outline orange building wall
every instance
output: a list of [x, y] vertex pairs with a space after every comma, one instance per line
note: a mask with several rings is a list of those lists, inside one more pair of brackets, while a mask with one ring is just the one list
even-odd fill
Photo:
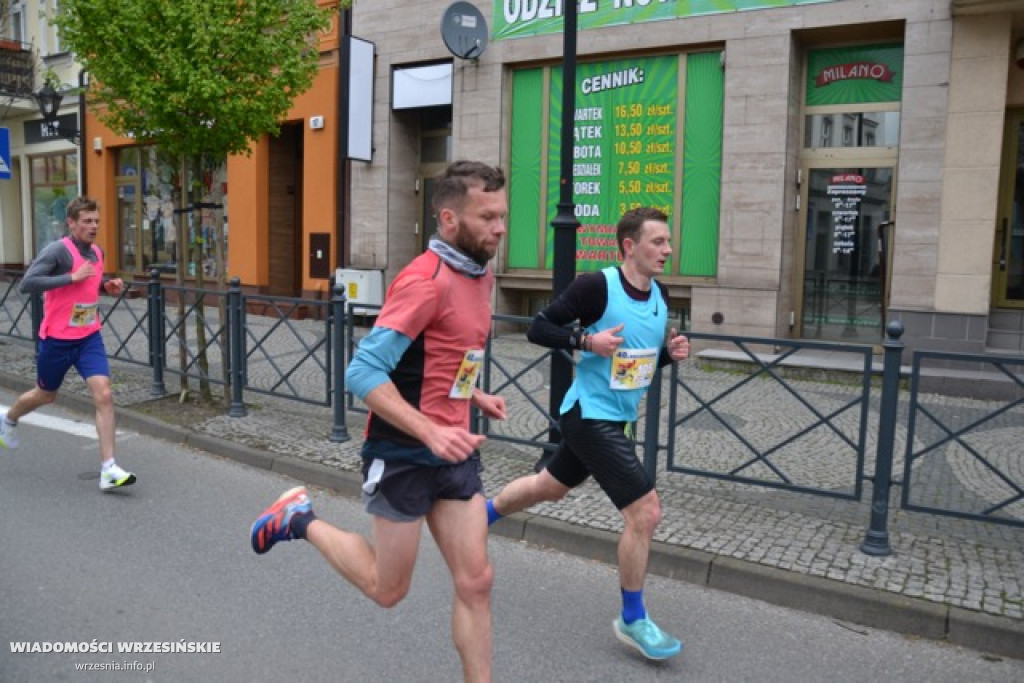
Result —
[[117, 261], [116, 188], [114, 180], [116, 169], [114, 163], [115, 157], [114, 150], [119, 146], [127, 146], [134, 142], [130, 139], [115, 135], [95, 117], [92, 111], [87, 110], [84, 131], [86, 154], [84, 161], [86, 172], [86, 182], [85, 193], [99, 202], [101, 223], [96, 242], [106, 254], [105, 264], [108, 272], [112, 272]]
[[[338, 66], [322, 67], [309, 91], [297, 97], [289, 116], [288, 121], [303, 120], [303, 153], [304, 157], [302, 211], [303, 216], [302, 261], [302, 290], [328, 292], [328, 281], [309, 278], [310, 233], [327, 233], [331, 235], [331, 244], [329, 250], [333, 266], [333, 255], [337, 250], [334, 242], [337, 238], [336, 222], [336, 195], [338, 128], [337, 86]], [[311, 130], [308, 121], [310, 116], [324, 116], [324, 128], [320, 130]]]
[[[328, 281], [309, 278], [309, 235], [314, 232], [331, 234], [330, 259], [334, 267], [336, 250], [336, 157], [338, 137], [337, 96], [338, 67], [336, 62], [321, 66], [311, 88], [296, 99], [284, 122], [303, 122], [304, 149], [302, 212], [302, 289], [307, 292], [328, 291]], [[239, 277], [244, 286], [259, 287], [269, 284], [268, 234], [269, 140], [265, 137], [252, 145], [250, 156], [238, 155], [229, 157], [227, 164], [228, 192], [228, 276]], [[104, 223], [97, 241], [107, 254], [117, 254], [117, 245], [115, 169], [114, 162], [116, 148], [134, 144], [135, 140], [116, 135], [100, 122], [91, 111], [86, 114], [86, 148], [93, 151], [94, 139], [99, 139], [100, 152], [90, 151], [86, 158], [88, 193], [100, 202]], [[309, 116], [324, 116], [325, 124], [322, 130], [310, 130], [308, 123]]]
[[267, 189], [269, 182], [269, 147], [265, 136], [251, 146], [251, 156], [230, 155], [227, 161], [228, 195], [228, 278], [238, 277], [243, 285], [254, 286], [264, 286], [269, 283], [268, 274], [269, 227], [268, 214]]

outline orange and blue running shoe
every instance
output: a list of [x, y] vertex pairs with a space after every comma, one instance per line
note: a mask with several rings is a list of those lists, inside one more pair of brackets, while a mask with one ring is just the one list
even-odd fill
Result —
[[253, 550], [258, 554], [263, 554], [269, 551], [276, 542], [292, 540], [296, 538], [291, 529], [291, 521], [295, 515], [308, 514], [312, 512], [312, 505], [305, 488], [300, 486], [285, 492], [276, 500], [274, 504], [267, 508], [252, 525], [250, 539]]

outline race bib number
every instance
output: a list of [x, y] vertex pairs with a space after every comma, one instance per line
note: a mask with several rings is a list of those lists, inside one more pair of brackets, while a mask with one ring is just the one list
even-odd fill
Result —
[[471, 349], [466, 352], [456, 375], [453, 385], [449, 394], [449, 398], [467, 400], [471, 398], [484, 358], [484, 351], [480, 349]]
[[98, 309], [98, 304], [84, 304], [76, 303], [73, 307], [69, 323], [69, 327], [86, 327], [95, 323]]
[[610, 388], [614, 390], [631, 390], [644, 388], [650, 385], [656, 369], [659, 349], [623, 349], [615, 352], [611, 359], [611, 367]]

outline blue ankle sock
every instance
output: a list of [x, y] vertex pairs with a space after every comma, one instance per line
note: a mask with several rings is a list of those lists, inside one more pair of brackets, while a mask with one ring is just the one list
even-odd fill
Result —
[[503, 517], [500, 513], [495, 510], [494, 506], [493, 499], [488, 499], [486, 502], [487, 515], [488, 519], [488, 525], [491, 525]]
[[621, 589], [623, 602], [622, 619], [626, 624], [630, 624], [640, 619], [646, 618], [646, 612], [643, 600], [643, 591], [629, 591]]

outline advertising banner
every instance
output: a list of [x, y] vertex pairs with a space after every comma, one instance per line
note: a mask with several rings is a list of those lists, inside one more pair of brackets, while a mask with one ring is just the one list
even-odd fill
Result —
[[818, 49], [809, 50], [807, 60], [806, 105], [811, 106], [821, 106], [892, 102], [901, 101], [904, 50], [902, 44], [891, 44]]
[[[572, 136], [573, 148], [572, 183], [576, 217], [582, 225], [577, 234], [576, 271], [593, 271], [620, 260], [614, 226], [625, 211], [641, 206], [654, 207], [669, 215], [676, 245], [685, 240], [687, 249], [676, 249], [665, 273], [706, 277], [714, 276], [717, 262], [717, 236], [719, 223], [723, 77], [719, 52], [588, 62], [578, 66]], [[509, 268], [552, 269], [554, 232], [549, 223], [556, 213], [560, 179], [562, 77], [559, 67], [522, 69], [514, 73], [510, 175]], [[536, 126], [538, 112], [547, 127]]]
[[[578, 0], [578, 26], [580, 30], [681, 18], [701, 15], [783, 7], [835, 1], [831, 0]], [[494, 0], [492, 40], [541, 35], [562, 32], [563, 0]]]

